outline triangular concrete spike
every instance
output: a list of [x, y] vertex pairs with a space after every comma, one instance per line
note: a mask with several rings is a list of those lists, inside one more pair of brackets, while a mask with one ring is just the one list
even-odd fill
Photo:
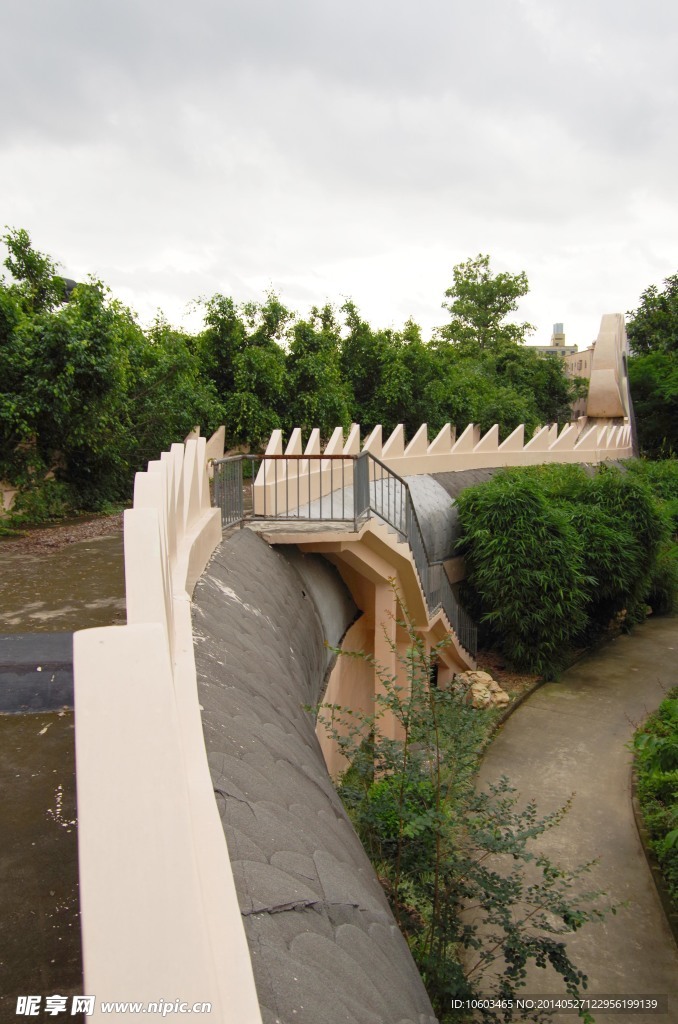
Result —
[[184, 468], [185, 479], [184, 500], [184, 521], [188, 532], [200, 513], [198, 474], [199, 470], [197, 461], [198, 457], [198, 447], [197, 440], [189, 440], [185, 445]]
[[450, 423], [446, 423], [434, 439], [429, 445], [427, 450], [428, 454], [447, 454], [451, 452], [453, 441], [452, 431]]
[[508, 452], [521, 451], [524, 446], [524, 435], [525, 429], [524, 424], [519, 424], [514, 430], [499, 446], [499, 451]]
[[349, 455], [356, 455], [360, 454], [360, 424], [352, 424], [344, 448], [344, 454]]
[[190, 440], [196, 440], [200, 435], [200, 427], [201, 426], [197, 425], [187, 434], [184, 440], [184, 444]]
[[549, 445], [553, 443], [557, 439], [559, 432], [557, 423], [548, 425], [548, 429]]
[[219, 459], [223, 458], [225, 446], [225, 426], [221, 425], [212, 435], [207, 442], [207, 459]]
[[295, 427], [290, 434], [290, 438], [286, 447], [285, 452], [286, 455], [299, 455], [303, 454], [303, 448], [302, 433], [300, 428]]
[[344, 441], [343, 432], [343, 428], [339, 426], [335, 428], [331, 436], [325, 449], [325, 455], [333, 455], [342, 454]]
[[177, 552], [176, 545], [176, 518], [174, 512], [174, 494], [175, 490], [174, 479], [174, 461], [170, 452], [162, 452], [161, 459], [166, 470], [166, 490], [165, 497], [167, 508], [167, 524], [169, 555], [171, 562], [175, 561]]
[[469, 423], [455, 443], [452, 449], [452, 453], [456, 454], [463, 453], [469, 453], [473, 451], [476, 443], [476, 429], [474, 423]]
[[362, 446], [362, 451], [368, 451], [377, 457], [381, 457], [382, 451], [382, 428], [381, 424], [377, 424], [373, 429], [364, 442]]
[[197, 440], [197, 454], [196, 459], [199, 502], [201, 510], [206, 512], [210, 507], [209, 482], [207, 474], [207, 457], [206, 453], [207, 445], [207, 439], [201, 436]]
[[427, 424], [423, 423], [419, 428], [407, 446], [404, 454], [408, 456], [425, 455], [428, 449], [428, 443]]
[[525, 446], [525, 451], [547, 451], [550, 443], [549, 437], [550, 433], [550, 429], [547, 425], [540, 428]]
[[597, 447], [597, 429], [594, 424], [587, 429], [582, 430], [577, 439], [575, 446], [576, 449], [582, 451], [594, 451]]
[[279, 429], [275, 429], [272, 433], [269, 439], [266, 450], [266, 455], [279, 455], [283, 454], [283, 444], [282, 431]]
[[305, 455], [321, 455], [320, 433], [318, 428], [313, 428], [309, 437], [309, 439], [304, 452]]
[[494, 424], [480, 440], [474, 445], [474, 452], [480, 452], [497, 451], [499, 444], [499, 428], [498, 424]]
[[549, 447], [549, 451], [565, 451], [574, 449], [575, 443], [577, 439], [577, 428], [572, 424], [568, 424], [556, 439]]
[[401, 457], [404, 453], [404, 429], [403, 424], [398, 424], [386, 442], [383, 447], [383, 458], [392, 457]]

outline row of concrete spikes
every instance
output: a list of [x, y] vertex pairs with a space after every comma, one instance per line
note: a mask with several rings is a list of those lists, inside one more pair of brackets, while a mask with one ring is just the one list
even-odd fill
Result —
[[412, 456], [528, 451], [541, 452], [578, 449], [582, 451], [624, 448], [630, 443], [630, 425], [596, 421], [592, 422], [583, 417], [575, 422], [566, 424], [560, 429], [554, 424], [539, 428], [525, 445], [525, 427], [521, 424], [500, 444], [499, 427], [496, 423], [482, 436], [478, 424], [469, 424], [457, 440], [455, 428], [447, 423], [429, 444], [427, 424], [422, 424], [410, 441], [406, 445], [404, 426], [399, 424], [384, 443], [382, 437], [382, 425], [377, 425], [361, 445], [360, 425], [352, 424], [345, 441], [342, 427], [335, 428], [325, 448], [321, 450], [320, 430], [314, 428], [304, 449], [301, 428], [294, 428], [284, 449], [282, 430], [273, 430], [266, 449], [266, 455], [357, 455], [366, 450], [387, 463], [390, 459]]

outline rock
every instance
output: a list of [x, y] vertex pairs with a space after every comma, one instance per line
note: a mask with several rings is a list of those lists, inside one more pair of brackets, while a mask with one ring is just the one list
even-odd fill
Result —
[[506, 706], [510, 701], [510, 697], [488, 673], [483, 671], [469, 671], [455, 675], [454, 684], [464, 692], [473, 707], [480, 708], [494, 706]]

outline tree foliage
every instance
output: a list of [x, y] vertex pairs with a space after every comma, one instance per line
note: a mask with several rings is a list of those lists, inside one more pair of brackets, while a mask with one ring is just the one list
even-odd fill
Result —
[[665, 279], [662, 291], [655, 285], [651, 285], [642, 293], [638, 309], [628, 314], [631, 318], [627, 324], [627, 333], [631, 350], [634, 355], [648, 355], [652, 353], [675, 354], [678, 350], [678, 273]]
[[[148, 333], [142, 330], [132, 313], [114, 298], [102, 283], [93, 278], [68, 292], [52, 261], [32, 248], [26, 231], [11, 231], [3, 237], [9, 253], [4, 264], [15, 280], [0, 282], [0, 476], [21, 488], [16, 512], [35, 510], [39, 516], [72, 508], [93, 510], [128, 497], [134, 472], [201, 420], [207, 428], [218, 425], [223, 414], [210, 383], [200, 379], [200, 365], [193, 341], [159, 321]], [[42, 490], [52, 495], [47, 504], [28, 496]]]
[[527, 294], [529, 287], [526, 274], [522, 272], [515, 274], [504, 272], [493, 274], [490, 268], [490, 259], [489, 255], [479, 255], [453, 267], [453, 284], [444, 292], [449, 301], [442, 304], [451, 314], [451, 321], [440, 329], [441, 336], [468, 349], [482, 351], [507, 341], [523, 342], [527, 333], [533, 329], [529, 323], [518, 324], [506, 322], [506, 318], [518, 309], [518, 300]]
[[678, 452], [678, 273], [666, 278], [662, 291], [654, 284], [643, 291], [638, 308], [629, 314], [627, 330], [632, 356], [629, 362], [629, 381], [636, 418], [639, 445], [642, 453], [654, 458], [666, 458]]
[[4, 236], [10, 280], [0, 282], [0, 476], [21, 487], [19, 508], [27, 506], [24, 492], [46, 488], [62, 497], [52, 505], [89, 508], [128, 497], [134, 471], [199, 422], [206, 432], [224, 421], [228, 445], [259, 449], [276, 427], [286, 434], [300, 426], [306, 436], [316, 427], [326, 440], [336, 426], [359, 422], [365, 432], [380, 423], [388, 434], [401, 422], [411, 437], [424, 421], [434, 434], [448, 421], [461, 431], [471, 420], [486, 430], [498, 422], [502, 438], [522, 422], [530, 433], [538, 424], [566, 419], [578, 391], [557, 360], [543, 359], [520, 343], [526, 327], [504, 322], [528, 286], [524, 274], [492, 274], [486, 256], [455, 267], [455, 284], [448, 292], [454, 322], [428, 342], [411, 319], [400, 329], [371, 327], [350, 299], [338, 310], [329, 303], [301, 318], [288, 309], [273, 291], [261, 302], [239, 303], [220, 292], [203, 301], [204, 327], [196, 337], [171, 327], [161, 316], [147, 329], [95, 278], [73, 287], [60, 276], [52, 259], [34, 249], [26, 231], [12, 229]]

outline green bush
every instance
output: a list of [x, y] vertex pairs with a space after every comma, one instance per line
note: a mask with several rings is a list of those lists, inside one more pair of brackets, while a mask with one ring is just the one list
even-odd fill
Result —
[[463, 596], [483, 630], [483, 639], [499, 646], [516, 667], [549, 674], [559, 669], [571, 645], [589, 642], [612, 622], [635, 622], [645, 618], [648, 603], [657, 612], [672, 610], [678, 590], [678, 569], [674, 547], [669, 542], [671, 526], [667, 500], [653, 495], [655, 479], [663, 494], [671, 496], [678, 481], [673, 469], [647, 468], [640, 462], [630, 473], [603, 464], [594, 474], [578, 466], [546, 465], [532, 468], [504, 470], [487, 483], [463, 491], [457, 501], [462, 531], [459, 550], [465, 557], [467, 577]]
[[52, 478], [32, 480], [30, 485], [17, 493], [8, 521], [11, 527], [34, 525], [61, 519], [73, 510], [73, 492], [71, 486]]
[[670, 692], [657, 711], [635, 735], [633, 745], [636, 756], [636, 767], [638, 782], [638, 794], [644, 820], [650, 836], [651, 845], [656, 855], [670, 894], [678, 910], [678, 687]]
[[584, 629], [587, 598], [594, 581], [585, 575], [580, 541], [568, 510], [547, 498], [535, 474], [509, 469], [489, 482], [466, 490], [456, 499], [463, 531], [460, 549], [465, 557], [467, 576], [466, 594], [471, 596], [473, 609], [488, 630], [490, 639], [499, 644], [514, 664], [534, 671], [547, 672], [554, 669], [571, 643]]

